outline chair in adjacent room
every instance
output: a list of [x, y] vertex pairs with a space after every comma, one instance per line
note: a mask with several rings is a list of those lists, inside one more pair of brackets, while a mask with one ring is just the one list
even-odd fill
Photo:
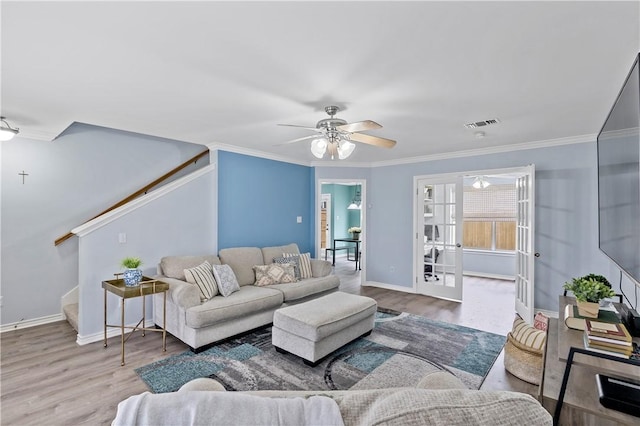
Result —
[[433, 265], [437, 262], [439, 255], [439, 251], [437, 248], [433, 247], [430, 254], [424, 254], [424, 280], [427, 281], [431, 278], [439, 281], [439, 277], [435, 273], [433, 269]]

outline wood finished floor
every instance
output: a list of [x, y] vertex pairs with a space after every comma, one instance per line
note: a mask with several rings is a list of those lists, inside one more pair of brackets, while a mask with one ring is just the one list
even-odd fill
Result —
[[[119, 337], [109, 339], [109, 346], [104, 348], [101, 342], [80, 346], [75, 343], [76, 333], [67, 322], [61, 321], [45, 325], [7, 332], [0, 335], [0, 425], [46, 425], [110, 424], [115, 416], [117, 404], [129, 396], [147, 391], [146, 385], [138, 378], [134, 369], [173, 354], [178, 354], [189, 348], [172, 336], [167, 335], [167, 353], [161, 351], [161, 333], [148, 333], [144, 338], [137, 332], [126, 344], [126, 365], [121, 368], [119, 360], [120, 348]], [[513, 302], [512, 283], [475, 278], [465, 278], [465, 302], [461, 304], [418, 295], [370, 287], [360, 287], [360, 273], [354, 271], [354, 263], [343, 259], [337, 259], [335, 271], [341, 278], [341, 291], [365, 295], [377, 299], [379, 306], [503, 334], [510, 329], [513, 318]], [[538, 388], [525, 383], [505, 372], [501, 353], [481, 388], [487, 390], [513, 390], [535, 394]]]

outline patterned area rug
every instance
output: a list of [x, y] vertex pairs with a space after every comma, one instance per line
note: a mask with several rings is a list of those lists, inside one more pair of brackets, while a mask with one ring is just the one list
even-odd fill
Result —
[[223, 384], [227, 390], [325, 390], [370, 389], [415, 385], [426, 373], [435, 369], [444, 369], [454, 374], [471, 389], [479, 389], [483, 381], [503, 347], [506, 337], [495, 334], [433, 320], [411, 314], [386, 311], [378, 311], [374, 330], [369, 336], [358, 339], [331, 354], [315, 367], [308, 366], [295, 355], [277, 353], [271, 342], [271, 327], [265, 327], [222, 343], [198, 354], [187, 351], [150, 364], [135, 370], [152, 392], [158, 393], [175, 391], [192, 379], [203, 377], [213, 378]]

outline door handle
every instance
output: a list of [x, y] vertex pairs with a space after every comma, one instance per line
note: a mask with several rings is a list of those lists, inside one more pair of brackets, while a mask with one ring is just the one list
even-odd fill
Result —
[[533, 255], [538, 258], [540, 257], [540, 253], [537, 252]]
[[463, 246], [459, 243], [457, 243], [456, 246], [458, 248], [462, 247]]

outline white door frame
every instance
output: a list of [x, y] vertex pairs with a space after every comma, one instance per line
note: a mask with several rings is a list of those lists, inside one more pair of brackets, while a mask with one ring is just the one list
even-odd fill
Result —
[[[360, 185], [361, 207], [361, 227], [363, 230], [360, 237], [360, 244], [362, 255], [359, 259], [361, 270], [360, 277], [362, 286], [366, 281], [366, 260], [367, 256], [366, 245], [367, 236], [366, 219], [366, 212], [367, 208], [366, 197], [366, 186], [367, 180], [362, 178], [344, 179], [338, 179], [316, 178], [315, 227], [315, 237], [316, 257], [319, 257], [321, 252], [320, 243], [320, 222], [322, 195], [322, 184], [345, 184]], [[328, 241], [329, 248], [333, 243]]]
[[[534, 265], [537, 254], [535, 251], [535, 234], [534, 230], [535, 222], [535, 165], [532, 164], [525, 166], [495, 169], [488, 169], [458, 172], [433, 175], [414, 176], [414, 194], [417, 187], [417, 180], [421, 179], [434, 177], [443, 178], [465, 177], [481, 175], [502, 174], [530, 174], [532, 178], [531, 186], [530, 190], [531, 194], [531, 201], [529, 205], [529, 219], [530, 225], [528, 230], [529, 236], [528, 253], [526, 257], [527, 265], [527, 269], [530, 279], [527, 289], [527, 302], [529, 309], [523, 319], [528, 322], [532, 323], [533, 319], [531, 315], [535, 307], [534, 300], [535, 285], [534, 276]], [[413, 249], [414, 257], [413, 271], [417, 271], [418, 266], [415, 259], [415, 254], [418, 248], [416, 238], [414, 238], [414, 245]], [[520, 312], [522, 307], [517, 294], [514, 303], [516, 311]], [[415, 225], [418, 221], [417, 214], [417, 209], [415, 205], [413, 211], [414, 218], [413, 219]], [[416, 277], [413, 290], [416, 292]], [[520, 257], [516, 255], [516, 262], [518, 262]], [[420, 232], [414, 226], [414, 232]], [[518, 270], [518, 264], [516, 263], [516, 273]], [[462, 261], [458, 266], [462, 267]]]
[[[516, 292], [514, 304], [514, 311], [518, 313], [528, 324], [533, 324], [533, 315], [535, 307], [534, 301], [535, 285], [535, 257], [537, 257], [537, 253], [535, 253], [535, 164], [528, 164], [530, 165], [509, 168], [468, 171], [463, 173], [464, 177], [483, 175], [502, 174], [506, 175], [509, 174], [517, 176], [529, 175], [531, 178], [530, 185], [527, 189], [527, 195], [529, 199], [526, 212], [528, 219], [527, 226], [522, 227], [527, 234], [527, 242], [524, 252], [518, 253], [520, 233], [517, 233], [516, 240], [516, 254], [515, 258], [516, 282]], [[520, 265], [521, 259], [527, 265]], [[516, 221], [520, 222], [520, 216]]]
[[[326, 235], [326, 240], [327, 248], [331, 246], [329, 244], [330, 242], [330, 238], [332, 227], [332, 217], [331, 213], [332, 209], [332, 203], [331, 194], [320, 194], [321, 198], [321, 203], [326, 203], [326, 207], [327, 213], [326, 218], [327, 226], [325, 230], [320, 229], [318, 239], [318, 246], [321, 246], [321, 235], [323, 231]], [[317, 256], [321, 256], [319, 251]], [[320, 247], [320, 252], [322, 250]], [[320, 223], [320, 220], [317, 222]]]
[[[434, 297], [457, 302], [462, 302], [462, 213], [463, 191], [463, 177], [458, 173], [447, 173], [414, 177], [414, 227], [415, 231], [414, 246], [414, 269], [415, 277], [413, 285], [414, 292]], [[441, 280], [425, 282], [424, 277], [424, 256], [425, 252], [424, 245], [424, 194], [419, 191], [425, 187], [425, 183], [435, 187], [443, 185], [455, 185], [455, 197], [453, 204], [455, 211], [455, 220], [453, 224], [455, 241], [447, 241], [448, 232], [447, 228], [451, 225], [449, 221], [443, 218], [441, 224], [448, 224], [442, 227], [442, 257], [445, 261], [439, 262], [438, 266], [443, 268]], [[447, 200], [438, 195], [439, 191], [434, 187], [433, 199], [440, 198], [440, 202], [436, 201], [436, 209], [440, 203], [442, 209], [446, 210]], [[433, 274], [437, 272], [436, 265], [433, 265]], [[453, 286], [446, 284], [450, 282], [453, 277]], [[449, 273], [451, 268], [454, 268], [453, 274]]]

